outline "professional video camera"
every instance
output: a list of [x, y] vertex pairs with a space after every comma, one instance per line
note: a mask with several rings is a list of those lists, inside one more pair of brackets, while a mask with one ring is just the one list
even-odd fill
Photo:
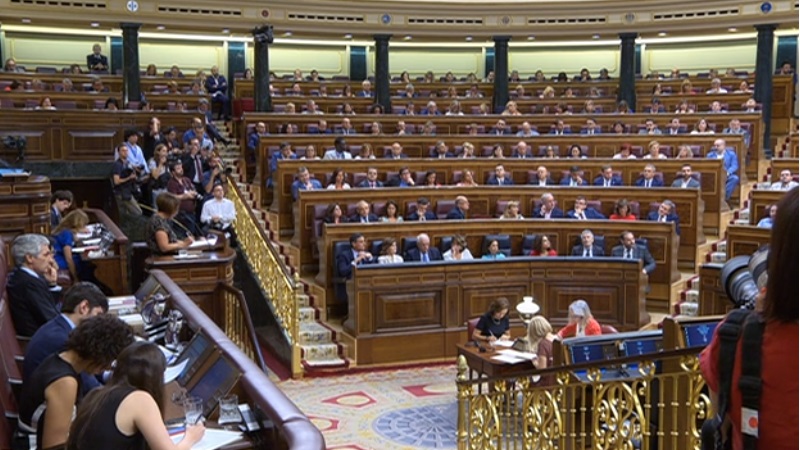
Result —
[[750, 256], [738, 256], [729, 260], [723, 265], [720, 275], [720, 279], [727, 295], [737, 308], [754, 309], [756, 300], [761, 289], [766, 286], [768, 275], [767, 271], [769, 251], [769, 245], [761, 247]]

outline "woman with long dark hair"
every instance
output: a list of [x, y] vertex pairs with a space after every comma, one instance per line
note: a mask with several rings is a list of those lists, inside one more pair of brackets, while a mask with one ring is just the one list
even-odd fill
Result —
[[109, 449], [142, 449], [146, 443], [148, 448], [155, 450], [178, 449], [189, 449], [202, 438], [205, 428], [202, 423], [188, 424], [184, 438], [176, 445], [171, 439], [162, 418], [164, 403], [163, 373], [166, 366], [165, 357], [156, 345], [148, 342], [135, 342], [124, 349], [117, 359], [115, 368], [109, 384], [90, 393], [81, 404], [72, 425], [67, 446], [68, 450]]

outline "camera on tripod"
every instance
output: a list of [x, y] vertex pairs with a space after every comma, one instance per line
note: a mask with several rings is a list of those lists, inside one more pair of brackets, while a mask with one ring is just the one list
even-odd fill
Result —
[[728, 297], [737, 308], [754, 309], [756, 301], [761, 289], [766, 286], [768, 275], [767, 271], [769, 251], [769, 245], [761, 247], [750, 256], [740, 255], [729, 260], [723, 265], [720, 275], [721, 282]]

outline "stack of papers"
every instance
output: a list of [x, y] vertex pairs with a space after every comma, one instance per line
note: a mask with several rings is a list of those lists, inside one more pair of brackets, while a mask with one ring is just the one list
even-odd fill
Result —
[[492, 342], [491, 345], [497, 347], [504, 347], [509, 348], [507, 347], [512, 347], [514, 343], [514, 341], [510, 340], [503, 339]]
[[[202, 439], [191, 447], [192, 450], [214, 450], [240, 440], [242, 437], [242, 433], [217, 429], [213, 429], [207, 428]], [[171, 436], [172, 441], [177, 445], [183, 438], [185, 433], [182, 433]]]
[[496, 355], [492, 357], [492, 359], [498, 361], [510, 364], [515, 364], [526, 361], [530, 361], [538, 357], [532, 353], [522, 352], [510, 349], [504, 349], [498, 351]]

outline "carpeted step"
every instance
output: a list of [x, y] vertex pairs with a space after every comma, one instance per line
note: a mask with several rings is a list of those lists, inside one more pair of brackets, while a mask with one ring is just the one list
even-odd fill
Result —
[[306, 294], [301, 293], [297, 295], [298, 301], [298, 306], [301, 308], [310, 307], [311, 303], [310, 297]]
[[685, 291], [681, 292], [681, 297], [683, 301], [693, 303], [697, 303], [699, 298], [699, 290], [690, 289]]
[[332, 343], [326, 343], [328, 344], [306, 345], [301, 345], [303, 359], [304, 363], [310, 366], [328, 366], [345, 364], [345, 361], [339, 355], [340, 349], [338, 344]]
[[300, 323], [316, 323], [316, 309], [312, 307], [306, 306], [302, 306], [298, 308], [299, 318]]
[[699, 276], [695, 276], [689, 280], [689, 284], [690, 284], [689, 288], [691, 289], [698, 290], [699, 292], [700, 282], [700, 278]]
[[694, 317], [697, 316], [698, 308], [698, 304], [690, 302], [684, 302], [679, 305], [680, 307], [680, 314], [686, 316], [690, 316]]
[[313, 321], [311, 322], [304, 322], [300, 324], [300, 328], [298, 338], [299, 343], [303, 346], [317, 346], [332, 345], [337, 347], [337, 352], [336, 356], [338, 357], [338, 347], [332, 341], [333, 332], [329, 329]]
[[727, 256], [726, 252], [722, 252], [716, 251], [710, 253], [707, 258], [708, 262], [715, 263], [723, 263], [727, 260]]

